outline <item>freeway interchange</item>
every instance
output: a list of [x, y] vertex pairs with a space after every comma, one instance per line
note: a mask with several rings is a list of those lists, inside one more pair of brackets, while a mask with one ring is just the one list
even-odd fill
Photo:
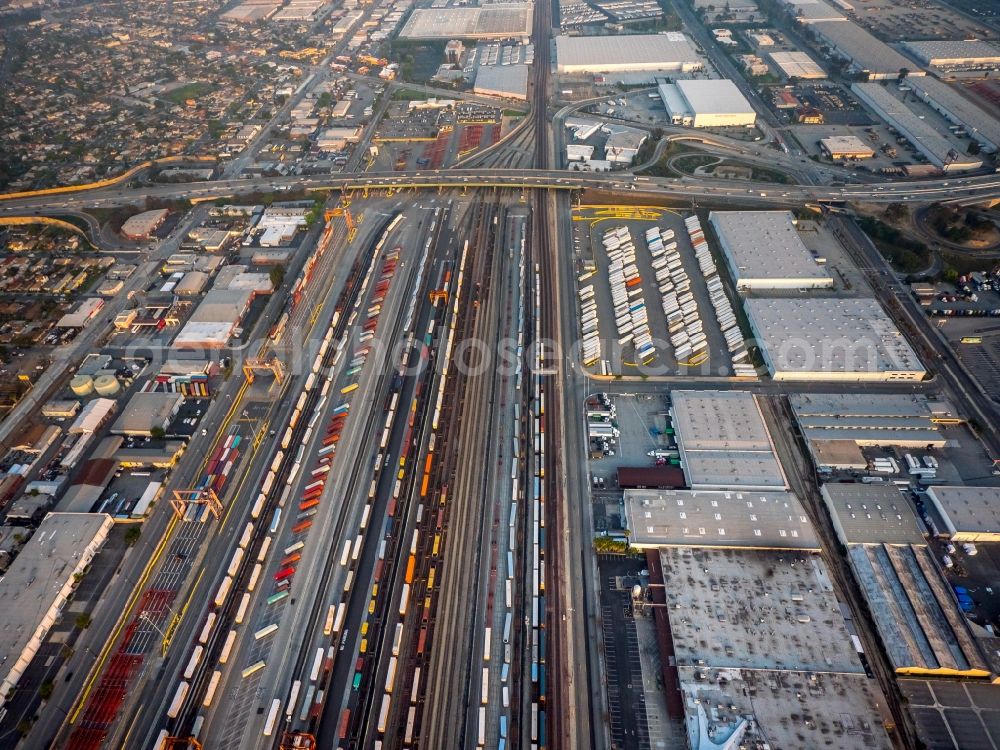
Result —
[[799, 205], [809, 202], [836, 202], [859, 201], [879, 203], [905, 202], [926, 203], [942, 201], [979, 202], [993, 200], [1000, 192], [1000, 175], [992, 174], [969, 177], [950, 177], [924, 181], [831, 185], [795, 185], [709, 179], [645, 177], [624, 173], [610, 175], [547, 169], [470, 169], [439, 171], [341, 173], [322, 175], [232, 179], [203, 182], [132, 186], [128, 184], [47, 195], [0, 198], [0, 216], [39, 213], [55, 214], [61, 210], [121, 206], [151, 198], [205, 201], [265, 191], [301, 189], [358, 192], [385, 190], [395, 192], [410, 189], [473, 189], [488, 188], [629, 191], [639, 195], [664, 198], [733, 200], [762, 205]]

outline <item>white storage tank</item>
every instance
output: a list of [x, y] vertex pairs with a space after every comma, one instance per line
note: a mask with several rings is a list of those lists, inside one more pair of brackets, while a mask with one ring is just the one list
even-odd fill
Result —
[[88, 375], [75, 375], [70, 382], [70, 387], [73, 393], [77, 396], [86, 396], [91, 394], [94, 389], [93, 379]]
[[93, 387], [98, 395], [107, 397], [116, 395], [120, 390], [120, 384], [115, 375], [105, 374], [97, 376], [93, 381]]

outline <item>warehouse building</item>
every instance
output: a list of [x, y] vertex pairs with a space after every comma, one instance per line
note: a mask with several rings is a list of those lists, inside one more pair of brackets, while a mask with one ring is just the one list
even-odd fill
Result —
[[557, 71], [562, 74], [592, 73], [683, 72], [694, 72], [703, 68], [703, 62], [687, 37], [681, 32], [669, 32], [665, 34], [618, 36], [556, 36]]
[[946, 526], [942, 533], [956, 543], [993, 542], [1000, 542], [1000, 487], [972, 486], [928, 486], [927, 495]]
[[43, 521], [0, 579], [0, 609], [3, 613], [2, 642], [3, 657], [0, 661], [0, 708], [14, 691], [23, 675], [65, 606], [77, 584], [77, 574], [82, 574], [102, 547], [113, 525], [111, 517], [105, 514], [51, 513]]
[[[661, 659], [675, 666], [683, 706], [687, 746], [697, 750], [744, 747], [804, 748], [835, 747], [839, 750], [888, 750], [892, 747], [878, 706], [886, 704], [874, 681], [867, 678], [851, 640], [822, 559], [812, 552], [790, 553], [786, 550], [740, 550], [667, 547], [659, 551], [659, 561], [647, 552], [651, 581], [663, 586], [649, 589], [654, 601], [665, 605], [649, 612], [669, 637], [661, 639]], [[668, 671], [664, 684], [673, 685]]]
[[839, 135], [820, 139], [820, 147], [823, 153], [833, 160], [855, 160], [872, 158], [875, 154], [874, 149], [858, 136], [850, 135]]
[[870, 80], [885, 79], [896, 79], [901, 68], [909, 70], [909, 77], [914, 78], [926, 75], [925, 71], [915, 67], [911, 60], [875, 37], [853, 22], [846, 20], [814, 24], [809, 28], [817, 34], [821, 41], [828, 45], [837, 56], [848, 61], [853, 69], [867, 76]]
[[790, 211], [711, 211], [709, 221], [716, 233], [729, 270], [738, 290], [829, 288], [833, 286], [833, 278], [814, 258], [799, 236], [795, 219]]
[[192, 313], [188, 320], [178, 333], [173, 342], [174, 348], [220, 348], [226, 345], [235, 332], [247, 311], [254, 295], [252, 291], [244, 289], [212, 289], [206, 294], [201, 303]]
[[886, 545], [852, 545], [847, 552], [851, 567], [867, 602], [884, 648], [897, 674], [979, 678], [990, 677], [990, 670], [946, 581], [941, 575], [931, 550], [925, 545]]
[[988, 42], [980, 40], [932, 40], [928, 41], [908, 41], [903, 43], [904, 49], [925, 65], [939, 68], [985, 66], [993, 67], [1000, 64], [1000, 48]]
[[532, 27], [532, 8], [531, 4], [499, 3], [480, 7], [417, 8], [412, 11], [408, 20], [399, 35], [402, 39], [504, 39], [517, 38], [526, 42], [530, 39]]
[[[852, 92], [864, 103], [873, 109], [878, 116], [894, 127], [935, 166], [945, 171], [958, 171], [974, 169], [983, 165], [981, 160], [961, 152], [954, 143], [910, 109], [906, 104], [895, 97], [886, 87], [876, 83], [853, 83], [851, 87]], [[916, 87], [916, 78], [908, 84]]]
[[753, 298], [744, 300], [744, 307], [761, 352], [773, 378], [777, 380], [820, 380], [885, 382], [923, 380], [926, 371], [913, 349], [875, 300], [868, 298], [796, 298], [774, 299]]
[[658, 83], [658, 89], [669, 118], [673, 124], [691, 127], [752, 127], [756, 119], [756, 111], [733, 82], [727, 79], [700, 79], [696, 80], [679, 80], [673, 83]]
[[818, 80], [827, 78], [825, 71], [807, 53], [800, 51], [775, 51], [768, 54], [772, 62], [787, 79], [808, 80]]
[[690, 488], [699, 490], [736, 488], [772, 491], [785, 489], [786, 482], [756, 398], [752, 393], [741, 391], [672, 391], [671, 396], [671, 417], [676, 430], [682, 468]]
[[798, 22], [806, 25], [836, 22], [846, 22], [846, 18], [831, 6], [822, 0], [782, 0], [782, 3], [791, 14], [796, 18]]
[[637, 548], [654, 548], [666, 546], [689, 546], [744, 549], [777, 549], [820, 550], [820, 544], [799, 500], [791, 492], [775, 491], [767, 492], [755, 491], [651, 490], [624, 490], [625, 523], [630, 532], [629, 544]]
[[944, 447], [948, 442], [937, 425], [956, 421], [947, 401], [931, 401], [921, 395], [893, 394], [809, 394], [789, 394], [788, 398], [800, 430], [807, 442], [815, 464], [820, 471], [867, 469], [868, 463], [860, 448], [864, 446], [890, 446], [899, 448], [924, 450]]
[[184, 397], [178, 393], [150, 391], [136, 393], [129, 401], [119, 417], [112, 426], [111, 431], [116, 434], [147, 437], [157, 430], [166, 430], [173, 418], [178, 413]]
[[868, 484], [857, 482], [826, 483], [821, 486], [821, 492], [840, 542], [846, 546], [859, 544], [868, 545], [922, 545], [926, 543], [920, 521], [910, 503], [897, 486], [892, 484]]
[[[979, 142], [987, 153], [993, 153], [1000, 148], [1000, 120], [964, 96], [951, 85], [931, 76], [907, 81], [917, 95], [928, 105], [952, 123], [965, 129], [969, 137]], [[963, 155], [962, 161], [971, 158]]]
[[504, 65], [480, 65], [477, 70], [474, 87], [474, 93], [487, 96], [492, 96], [523, 101], [527, 99], [527, 90], [529, 66], [524, 64]]
[[157, 209], [140, 213], [126, 219], [122, 225], [120, 232], [125, 239], [136, 240], [148, 239], [153, 232], [163, 224], [170, 212], [166, 209]]
[[600, 130], [608, 134], [605, 144], [605, 159], [612, 164], [621, 164], [628, 165], [632, 163], [642, 145], [648, 137], [648, 132], [639, 129], [617, 124], [604, 124]]

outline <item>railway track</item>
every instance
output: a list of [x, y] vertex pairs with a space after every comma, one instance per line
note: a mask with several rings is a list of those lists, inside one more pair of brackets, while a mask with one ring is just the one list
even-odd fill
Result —
[[[226, 640], [225, 636], [234, 625], [239, 599], [234, 592], [246, 589], [264, 539], [269, 533], [266, 521], [290, 494], [289, 478], [294, 465], [293, 453], [290, 447], [285, 454], [263, 507], [260, 512], [244, 556], [232, 583], [231, 593], [217, 610], [215, 624], [204, 647], [204, 653], [190, 681], [190, 688], [176, 719], [169, 723], [167, 729], [177, 736], [190, 736], [199, 709], [203, 702], [210, 678], [211, 669], [217, 664]], [[347, 286], [342, 293], [337, 308], [341, 310], [350, 310], [365, 280], [361, 270], [368, 263], [373, 262], [378, 240], [373, 239], [367, 252], [356, 260]], [[293, 430], [289, 446], [300, 445], [307, 428], [305, 419], [299, 419]], [[341, 340], [348, 327], [348, 315], [341, 315], [334, 327], [334, 340]], [[318, 391], [314, 390], [307, 399], [303, 412], [311, 411], [318, 399]], [[331, 347], [323, 363], [323, 367], [329, 367], [335, 355], [335, 347]], [[376, 238], [388, 227], [390, 220], [386, 218]]]
[[[455, 440], [446, 442], [452, 450], [447, 468], [448, 504], [444, 507], [441, 577], [429, 654], [429, 676], [424, 688], [428, 707], [418, 746], [427, 748], [464, 747], [469, 743], [470, 671], [474, 654], [471, 611], [480, 605], [481, 532], [484, 476], [483, 463], [489, 454], [483, 425], [489, 423], [493, 407], [489, 396], [495, 379], [482, 374], [469, 375], [456, 363], [455, 391], [449, 401], [453, 407], [447, 418], [457, 425]], [[496, 339], [496, 299], [489, 292], [488, 279], [497, 277], [495, 248], [497, 207], [495, 202], [490, 205], [477, 204], [470, 267], [461, 299], [457, 342], [474, 340], [493, 343]], [[477, 284], [480, 288], [478, 301], [472, 298]], [[470, 588], [466, 584], [471, 574], [474, 582]]]

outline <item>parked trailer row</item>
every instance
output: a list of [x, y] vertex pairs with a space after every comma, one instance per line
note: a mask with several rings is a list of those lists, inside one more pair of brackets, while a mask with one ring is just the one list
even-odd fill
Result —
[[632, 343], [640, 360], [645, 361], [652, 359], [655, 355], [642, 293], [641, 280], [636, 264], [635, 247], [627, 227], [614, 227], [605, 232], [602, 240], [609, 259], [608, 278], [612, 296], [616, 328], [620, 345]]

